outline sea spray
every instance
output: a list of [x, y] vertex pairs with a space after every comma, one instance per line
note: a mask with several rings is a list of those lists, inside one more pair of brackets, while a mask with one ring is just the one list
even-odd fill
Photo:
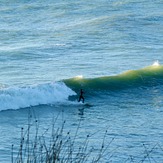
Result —
[[35, 106], [44, 104], [48, 104], [63, 103], [67, 101], [69, 96], [74, 95], [76, 94], [62, 82], [55, 82], [53, 83], [49, 83], [38, 85], [31, 86], [25, 87], [12, 87], [0, 89], [0, 110], [13, 109], [25, 108], [26, 107]]

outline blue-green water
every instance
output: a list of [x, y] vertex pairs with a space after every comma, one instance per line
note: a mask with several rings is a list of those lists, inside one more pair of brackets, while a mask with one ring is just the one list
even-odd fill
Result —
[[[74, 1], [61, 1], [55, 2], [50, 0], [44, 1], [18, 1], [14, 0], [2, 1], [0, 3], [0, 94], [0, 162], [11, 162], [11, 145], [17, 143], [21, 134], [21, 127], [26, 126], [28, 120], [29, 110], [33, 112], [35, 118], [40, 120], [42, 131], [50, 126], [53, 118], [60, 114], [67, 122], [66, 130], [75, 130], [77, 125], [81, 120], [80, 135], [81, 139], [87, 134], [98, 132], [91, 138], [91, 147], [98, 143], [98, 137], [102, 137], [106, 129], [108, 130], [107, 139], [109, 142], [113, 137], [114, 140], [109, 148], [113, 155], [111, 158], [106, 156], [104, 162], [139, 162], [143, 160], [147, 162], [153, 161], [162, 162], [163, 134], [163, 122], [162, 118], [163, 114], [163, 68], [162, 64], [163, 60], [163, 9], [163, 2], [160, 0], [153, 1], [139, 0], [134, 1], [130, 0]], [[81, 88], [83, 88], [86, 103], [91, 104], [91, 107], [85, 106], [78, 104], [77, 99]], [[153, 148], [152, 152], [148, 153]], [[56, 125], [59, 127], [60, 123]]]

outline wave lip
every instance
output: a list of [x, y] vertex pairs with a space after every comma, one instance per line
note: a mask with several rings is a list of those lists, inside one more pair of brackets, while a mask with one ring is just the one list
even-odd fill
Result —
[[62, 103], [67, 101], [69, 96], [75, 95], [75, 93], [62, 82], [56, 82], [54, 83], [50, 83], [32, 86], [26, 87], [15, 87], [0, 89], [0, 110], [13, 109], [25, 108], [26, 107], [35, 106], [45, 104], [49, 104]]

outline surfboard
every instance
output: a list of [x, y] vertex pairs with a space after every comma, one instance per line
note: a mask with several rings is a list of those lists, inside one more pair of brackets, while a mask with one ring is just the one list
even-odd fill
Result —
[[89, 103], [85, 103], [84, 105], [88, 107], [92, 107], [93, 105]]
[[84, 103], [80, 102], [78, 103], [82, 106], [88, 107], [92, 107], [93, 105], [90, 103]]

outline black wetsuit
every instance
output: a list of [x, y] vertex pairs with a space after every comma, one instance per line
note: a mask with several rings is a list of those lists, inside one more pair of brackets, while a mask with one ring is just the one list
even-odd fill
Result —
[[82, 89], [81, 88], [80, 95], [78, 102], [82, 101], [81, 100], [81, 98], [84, 104], [84, 99], [83, 95], [84, 93]]

